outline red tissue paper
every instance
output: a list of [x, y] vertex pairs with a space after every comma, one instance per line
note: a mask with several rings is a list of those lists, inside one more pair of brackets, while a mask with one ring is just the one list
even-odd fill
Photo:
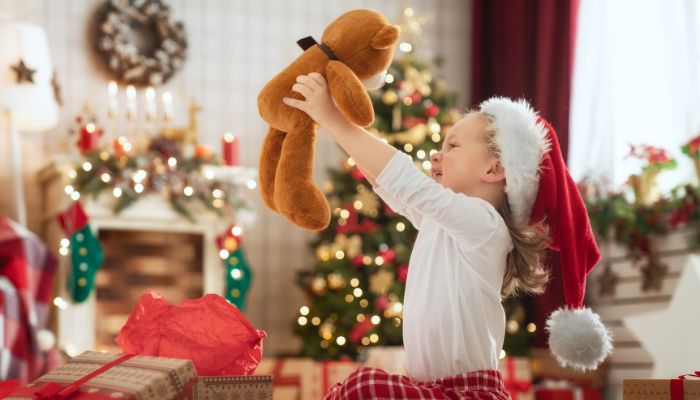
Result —
[[179, 305], [172, 305], [154, 291], [142, 295], [115, 341], [125, 353], [185, 359], [192, 360], [199, 376], [244, 375], [253, 374], [262, 357], [263, 347], [262, 341], [267, 335], [265, 331], [255, 329], [240, 311], [221, 296], [214, 294], [208, 294], [196, 300], [185, 300]]

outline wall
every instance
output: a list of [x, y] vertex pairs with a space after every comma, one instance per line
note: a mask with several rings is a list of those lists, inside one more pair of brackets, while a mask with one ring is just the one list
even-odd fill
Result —
[[[401, 8], [410, 2], [367, 0], [229, 0], [172, 0], [171, 4], [177, 19], [183, 20], [189, 39], [188, 59], [183, 70], [164, 86], [175, 94], [177, 125], [186, 123], [183, 95], [194, 96], [202, 105], [200, 141], [218, 148], [221, 132], [232, 131], [242, 136], [242, 165], [256, 167], [260, 148], [266, 128], [257, 113], [255, 100], [258, 92], [271, 77], [299, 54], [296, 40], [309, 34], [319, 38], [327, 22], [346, 10], [363, 7], [377, 9], [395, 21]], [[55, 154], [82, 105], [87, 101], [105, 121], [108, 76], [92, 52], [90, 37], [92, 15], [102, 0], [0, 0], [0, 16], [38, 23], [47, 30], [52, 56], [61, 86], [64, 102], [59, 127], [49, 132], [24, 136], [23, 145], [24, 174], [30, 229], [38, 231], [42, 217], [40, 194], [35, 175]], [[291, 225], [278, 215], [267, 211], [256, 196], [252, 196], [258, 211], [257, 224], [245, 233], [247, 254], [255, 275], [248, 314], [254, 325], [267, 331], [266, 354], [296, 351], [297, 345], [291, 331], [296, 312], [305, 299], [294, 283], [295, 271], [310, 267], [314, 259], [307, 245], [312, 235]], [[464, 101], [468, 92], [471, 0], [425, 0], [411, 2], [417, 13], [433, 14], [433, 21], [426, 28], [426, 52], [447, 56], [443, 71], [451, 88], [459, 92]], [[323, 184], [327, 167], [336, 166], [342, 158], [342, 152], [324, 135], [320, 135], [316, 160], [316, 183]], [[9, 186], [8, 142], [0, 135], [0, 188]], [[13, 215], [10, 190], [0, 189], [0, 214]], [[129, 130], [122, 122], [109, 125], [112, 129]]]

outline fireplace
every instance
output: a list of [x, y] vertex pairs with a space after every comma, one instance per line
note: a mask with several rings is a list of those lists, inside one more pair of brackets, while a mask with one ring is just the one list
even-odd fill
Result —
[[202, 246], [202, 235], [189, 233], [175, 233], [155, 231], [144, 231], [103, 229], [99, 233], [99, 238], [105, 253], [104, 263], [96, 275], [96, 318], [95, 349], [111, 351], [119, 351], [114, 340], [142, 294], [151, 289], [160, 294], [173, 304], [179, 304], [182, 300], [199, 298], [203, 295]]
[[[53, 303], [57, 306], [51, 317], [51, 327], [57, 331], [57, 345], [72, 357], [87, 350], [107, 351], [115, 350], [114, 338], [132, 310], [140, 295], [151, 289], [158, 291], [169, 303], [176, 304], [185, 299], [198, 297], [207, 293], [224, 295], [226, 270], [215, 241], [216, 237], [228, 227], [225, 219], [206, 209], [194, 210], [196, 222], [189, 221], [172, 210], [168, 201], [155, 193], [144, 197], [118, 215], [113, 213], [114, 199], [105, 194], [97, 199], [87, 198], [82, 201], [91, 226], [102, 243], [105, 253], [105, 262], [96, 277], [96, 290], [82, 303], [72, 303], [64, 285], [70, 273], [70, 257], [60, 257], [55, 290], [57, 298]], [[62, 192], [64, 184], [59, 173], [54, 172], [45, 178], [49, 183], [45, 189], [44, 207], [47, 217], [44, 222], [44, 236], [48, 243], [58, 244], [64, 236], [54, 216], [66, 208], [71, 200]]]

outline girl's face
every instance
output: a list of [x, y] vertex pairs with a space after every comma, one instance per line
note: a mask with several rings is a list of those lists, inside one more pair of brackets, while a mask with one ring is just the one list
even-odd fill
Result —
[[478, 191], [479, 187], [485, 184], [497, 182], [503, 179], [503, 175], [498, 158], [489, 148], [486, 134], [490, 121], [485, 116], [470, 112], [449, 130], [442, 145], [442, 150], [434, 154], [431, 158], [432, 167], [431, 171], [433, 179], [457, 193], [463, 193], [467, 195], [475, 195]]

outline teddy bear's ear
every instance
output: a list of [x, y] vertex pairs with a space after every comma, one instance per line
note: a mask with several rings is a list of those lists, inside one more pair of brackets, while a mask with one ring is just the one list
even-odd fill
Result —
[[395, 25], [385, 25], [376, 33], [371, 42], [371, 47], [375, 49], [385, 49], [389, 48], [395, 44], [398, 40], [400, 31], [399, 27]]

